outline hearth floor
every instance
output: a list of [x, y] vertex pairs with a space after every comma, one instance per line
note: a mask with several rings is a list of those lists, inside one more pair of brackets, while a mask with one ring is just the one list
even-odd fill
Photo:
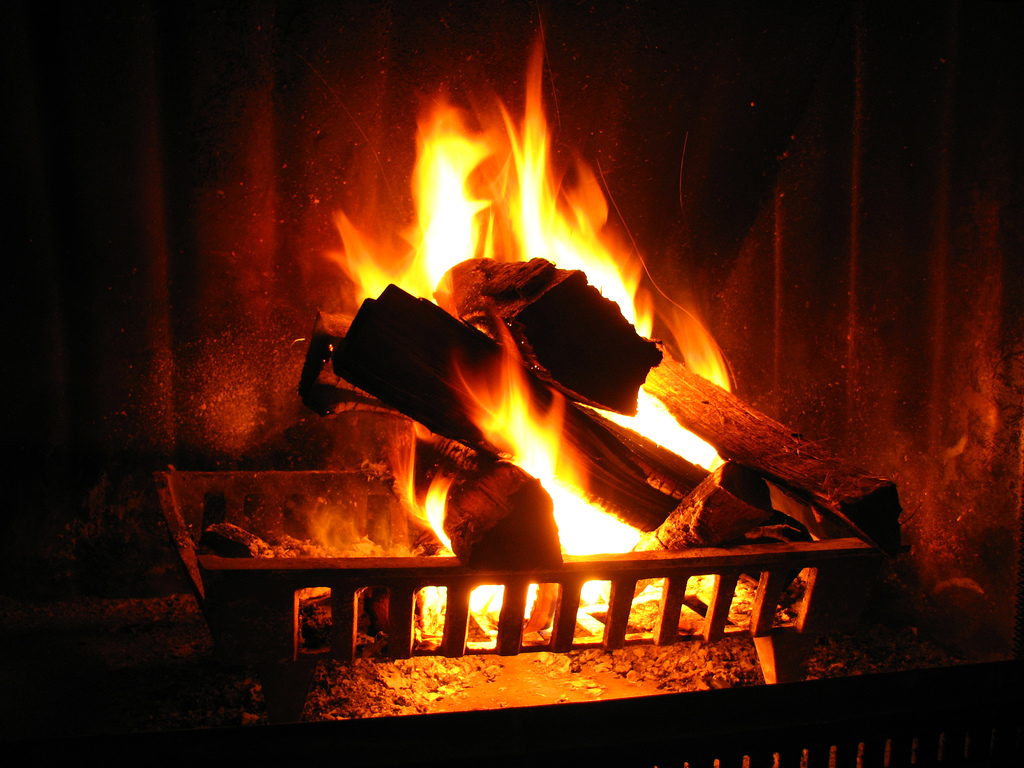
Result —
[[[258, 669], [222, 666], [214, 659], [212, 641], [193, 597], [186, 595], [141, 599], [89, 599], [48, 603], [28, 603], [0, 596], [0, 740], [260, 725], [268, 722]], [[310, 721], [498, 708], [597, 700], [763, 684], [751, 641], [739, 637], [712, 644], [694, 642], [663, 648], [628, 648], [609, 653], [593, 650], [561, 655], [534, 652], [516, 657], [470, 656], [459, 659], [421, 657], [403, 661], [359, 660], [353, 666], [323, 661], [317, 671], [302, 719]], [[826, 636], [818, 644], [808, 666], [808, 678], [832, 677], [955, 665], [962, 661], [910, 630], [873, 625], [851, 634]]]

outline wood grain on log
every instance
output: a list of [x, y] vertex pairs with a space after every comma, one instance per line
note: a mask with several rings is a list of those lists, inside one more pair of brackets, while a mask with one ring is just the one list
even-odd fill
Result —
[[465, 321], [484, 328], [491, 327], [495, 317], [506, 322], [528, 365], [543, 379], [577, 401], [632, 415], [637, 411], [637, 393], [652, 366], [659, 363], [662, 354], [655, 343], [639, 336], [616, 304], [590, 285], [583, 271], [558, 269], [550, 262], [538, 258], [525, 262], [501, 262], [485, 258], [466, 260], [451, 269], [442, 282], [450, 292], [444, 307]]
[[719, 466], [677, 507], [654, 533], [657, 541], [667, 549], [715, 546], [729, 543], [743, 537], [746, 532], [769, 519], [773, 512], [769, 490], [763, 479], [750, 469], [730, 461]]
[[901, 512], [896, 486], [891, 480], [872, 475], [827, 451], [746, 404], [737, 397], [688, 369], [666, 353], [662, 363], [651, 371], [644, 388], [663, 403], [681, 425], [714, 446], [721, 456], [747, 466], [848, 527], [852, 532], [891, 556], [895, 556], [900, 546], [899, 516]]

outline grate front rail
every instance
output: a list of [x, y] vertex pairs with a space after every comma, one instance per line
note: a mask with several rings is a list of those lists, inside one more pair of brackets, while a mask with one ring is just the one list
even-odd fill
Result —
[[[884, 556], [857, 538], [847, 538], [810, 542], [587, 556], [566, 556], [560, 568], [527, 571], [469, 569], [453, 557], [229, 558], [196, 553], [199, 534], [211, 520], [234, 522], [258, 533], [288, 525], [303, 527], [302, 499], [315, 498], [317, 505], [340, 503], [356, 518], [377, 506], [375, 517], [393, 518], [381, 499], [392, 495], [386, 484], [360, 472], [322, 472], [206, 473], [170, 472], [157, 476], [166, 519], [212, 634], [219, 657], [230, 663], [290, 662], [300, 658], [298, 594], [308, 588], [330, 588], [331, 616], [330, 656], [343, 661], [356, 658], [361, 594], [367, 589], [388, 590], [385, 655], [394, 658], [428, 655], [461, 656], [472, 653], [564, 652], [593, 646], [611, 650], [632, 644], [666, 644], [695, 639], [714, 641], [730, 634], [752, 637], [767, 683], [800, 679], [807, 654], [820, 634], [854, 627]], [[504, 596], [494, 646], [479, 648], [468, 641], [471, 591], [481, 585], [503, 586]], [[442, 640], [438, 647], [419, 648], [415, 641], [416, 594], [425, 587], [444, 587], [447, 595]], [[610, 582], [607, 615], [601, 641], [574, 638], [581, 590], [588, 581]], [[557, 585], [550, 635], [545, 642], [524, 642], [524, 618], [530, 584]], [[664, 588], [651, 633], [630, 632], [629, 617], [638, 582], [664, 578]], [[798, 572], [803, 574], [807, 587], [791, 621], [780, 623], [775, 617], [784, 590]], [[744, 574], [757, 581], [751, 611], [739, 621], [729, 615], [738, 582]], [[689, 579], [711, 576], [712, 588], [705, 603], [686, 593]], [[680, 633], [679, 619], [684, 603], [702, 617], [693, 634]]]

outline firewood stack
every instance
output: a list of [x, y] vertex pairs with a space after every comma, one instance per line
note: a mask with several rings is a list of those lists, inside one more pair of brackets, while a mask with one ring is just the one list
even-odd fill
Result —
[[[645, 533], [643, 549], [730, 545], [769, 531], [832, 528], [863, 539], [892, 557], [898, 551], [900, 506], [894, 482], [867, 473], [830, 454], [672, 359], [660, 344], [640, 337], [614, 304], [589, 285], [583, 272], [558, 269], [544, 259], [510, 263], [474, 258], [451, 269], [437, 295], [440, 306], [390, 285], [377, 299], [366, 299], [352, 320], [322, 313], [316, 319], [299, 390], [308, 407], [325, 416], [356, 408], [389, 408], [408, 416], [437, 435], [465, 446], [474, 458], [455, 481], [447, 503], [445, 525], [459, 558], [470, 567], [535, 568], [558, 562], [560, 548], [548, 493], [487, 438], [468, 413], [469, 385], [499, 375], [513, 352], [532, 403], [543, 412], [557, 396], [567, 398], [561, 440], [573, 450], [587, 483], [585, 494], [609, 513]], [[640, 385], [666, 405], [679, 424], [714, 446], [725, 462], [712, 473], [669, 452], [636, 432], [614, 424], [595, 409], [634, 414]], [[772, 508], [804, 509], [798, 521]]]

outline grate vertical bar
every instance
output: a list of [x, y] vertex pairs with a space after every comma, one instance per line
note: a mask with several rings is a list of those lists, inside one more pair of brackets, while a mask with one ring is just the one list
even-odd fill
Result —
[[467, 645], [469, 612], [472, 587], [465, 583], [454, 583], [447, 586], [447, 595], [444, 630], [442, 643], [445, 656], [451, 658], [465, 656]]
[[678, 640], [679, 630], [679, 619], [683, 604], [688, 581], [688, 577], [666, 577], [657, 620], [653, 632], [657, 645], [669, 645], [674, 643]]
[[738, 579], [738, 572], [714, 574], [714, 587], [708, 610], [704, 623], [704, 637], [707, 642], [714, 642], [724, 637], [724, 629]]
[[498, 625], [497, 650], [501, 656], [517, 655], [520, 651], [524, 617], [526, 606], [529, 582], [521, 579], [511, 579], [505, 584], [504, 595]]
[[769, 634], [772, 628], [777, 606], [788, 576], [787, 572], [776, 570], [763, 571], [760, 576], [753, 608], [750, 619], [750, 632], [753, 637], [759, 637]]
[[415, 590], [411, 585], [401, 584], [390, 588], [389, 594], [388, 617], [388, 655], [396, 659], [406, 659], [412, 656], [414, 614], [415, 608]]
[[351, 663], [355, 657], [359, 608], [358, 603], [358, 590], [347, 586], [340, 586], [331, 588], [331, 655], [340, 661]]
[[628, 622], [636, 585], [636, 578], [632, 579], [616, 579], [611, 582], [609, 598], [609, 606], [603, 644], [604, 649], [612, 650], [620, 648], [624, 645], [626, 631], [628, 627]]
[[573, 644], [577, 615], [583, 583], [581, 580], [567, 580], [560, 583], [560, 595], [553, 622], [553, 635], [551, 647], [554, 652], [561, 653], [568, 652]]

